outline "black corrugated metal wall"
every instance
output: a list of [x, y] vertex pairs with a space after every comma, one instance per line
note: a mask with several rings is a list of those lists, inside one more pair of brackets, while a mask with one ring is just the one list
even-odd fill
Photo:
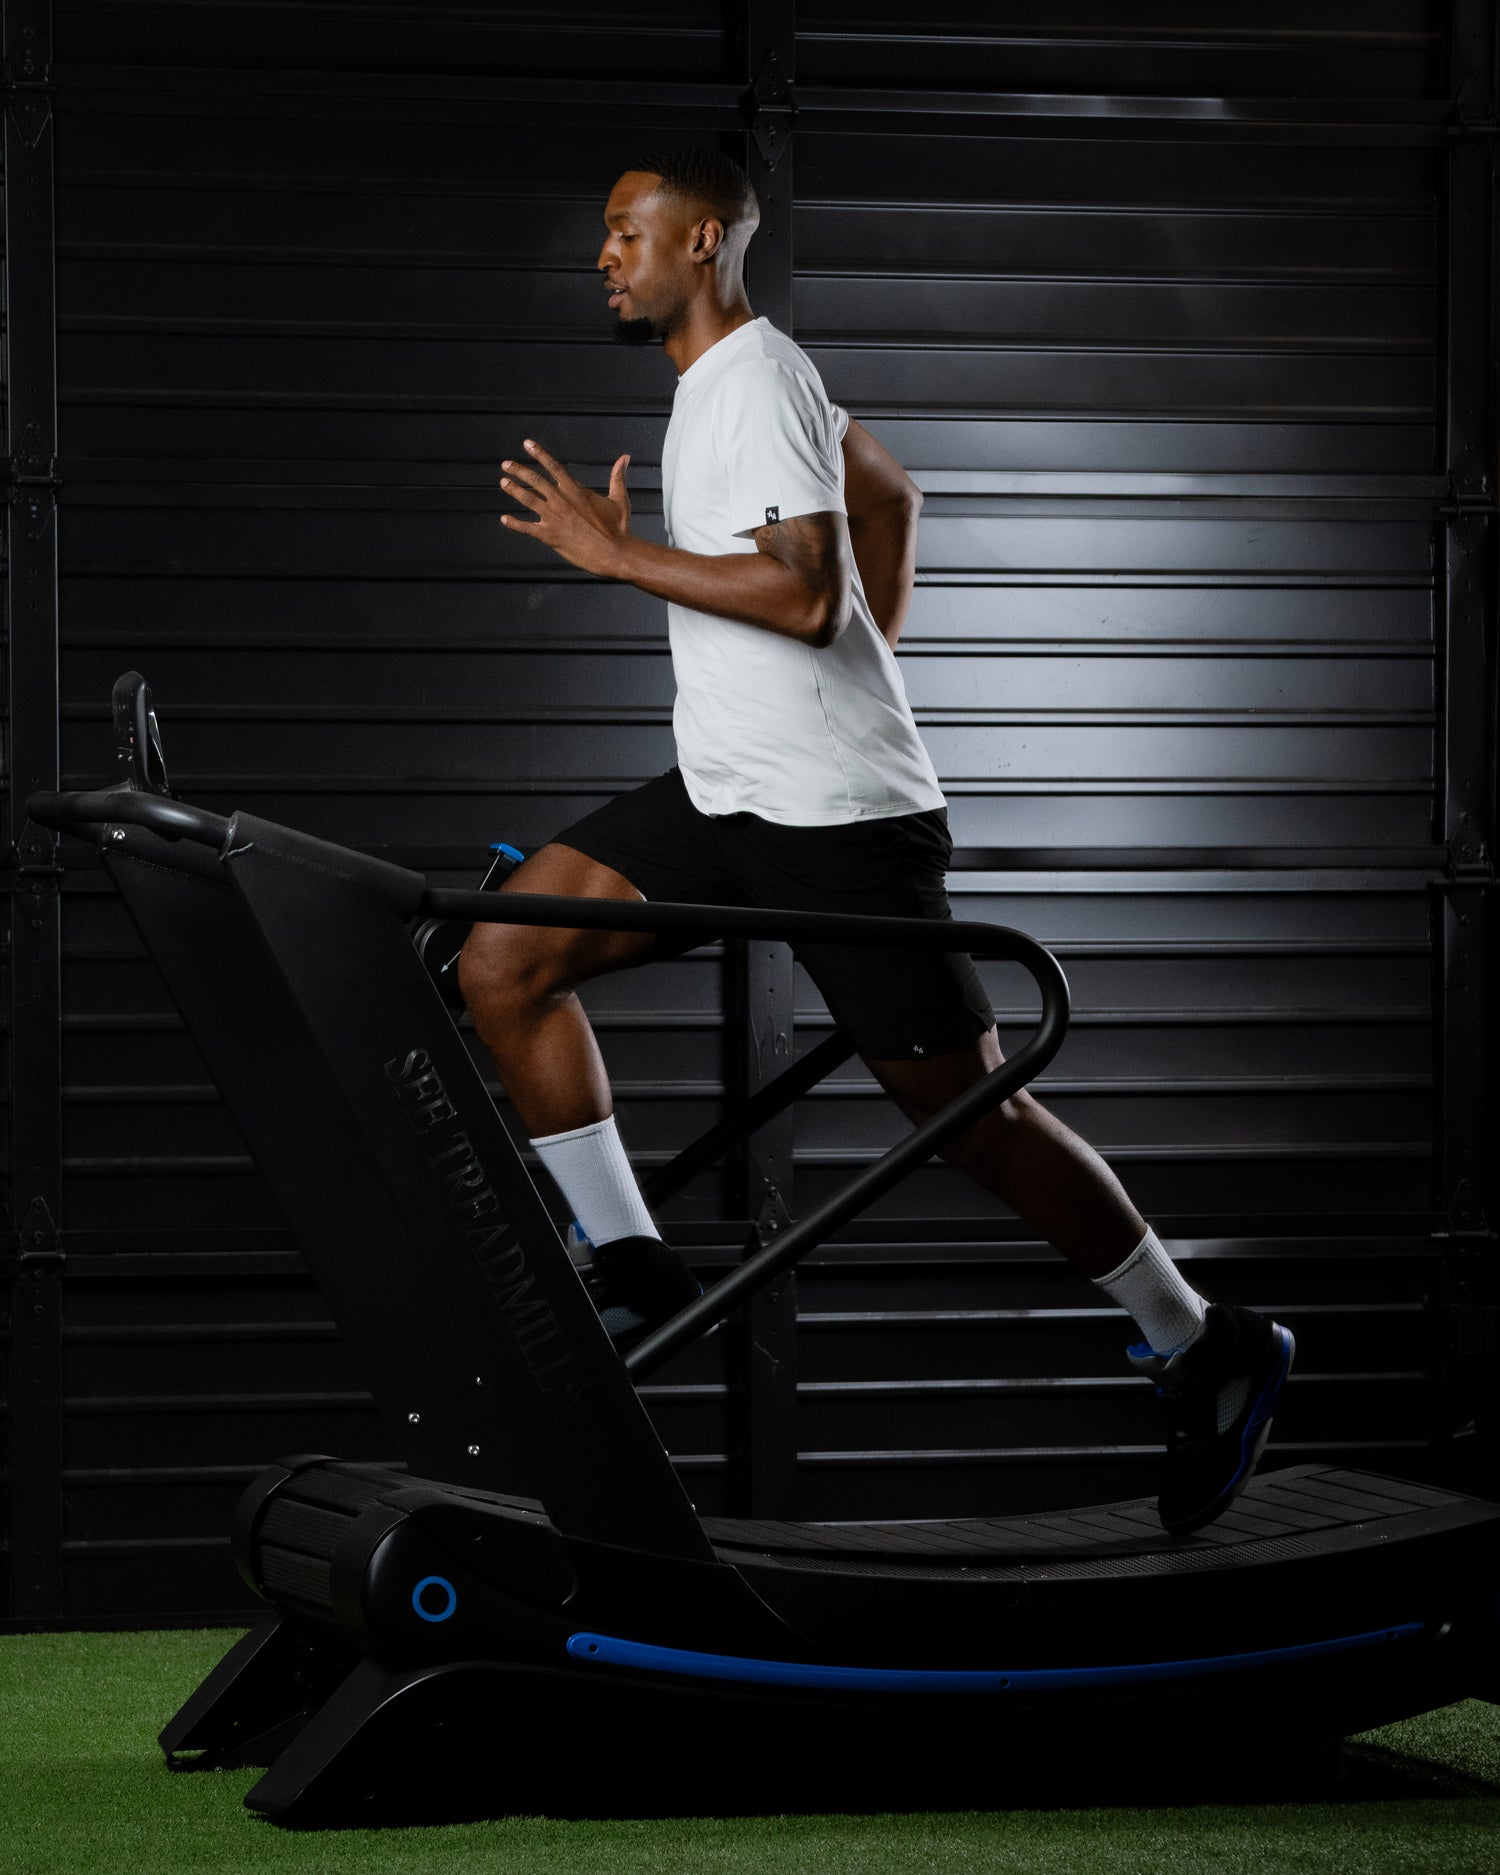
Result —
[[[1480, 1044], [1488, 1019], [1494, 615], [1493, 13], [1473, 0], [1268, 5], [1066, 0], [1045, 18], [970, 0], [920, 28], [854, 4], [671, 0], [626, 23], [616, 8], [5, 0], [12, 842], [36, 785], [81, 786], [109, 772], [109, 686], [132, 665], [151, 679], [178, 791], [221, 812], [240, 805], [468, 884], [490, 839], [527, 844], [670, 762], [670, 670], [660, 604], [577, 576], [496, 525], [496, 461], [529, 433], [593, 471], [630, 449], [642, 529], [660, 530], [657, 460], [672, 384], [664, 359], [612, 348], [592, 268], [607, 186], [638, 149], [710, 137], [749, 161], [765, 206], [751, 296], [813, 352], [830, 388], [908, 464], [928, 495], [904, 677], [952, 804], [958, 913], [1024, 925], [1063, 956], [1078, 1015], [1041, 1095], [1101, 1148], [1210, 1295], [1271, 1306], [1297, 1329], [1303, 1356], [1272, 1449], [1500, 1489], [1475, 1416], [1493, 1330], [1492, 1123]], [[33, 839], [11, 849], [8, 1603], [13, 1621], [155, 1618], [244, 1609], [223, 1534], [236, 1490], [283, 1451], [381, 1456], [369, 1400], [129, 920], [84, 849]], [[1148, 1389], [1120, 1372], [1124, 1318], [980, 1194], [933, 1166], [759, 1305], [756, 1332], [688, 1352], [646, 1391], [698, 1504], [824, 1516], [956, 1514], [1149, 1490], [1157, 1435]], [[773, 1009], [769, 1053], [815, 1042], [827, 1015], [781, 949], [705, 950], [590, 990], [628, 1145], [645, 1165], [666, 1157], [761, 1071], [747, 1010]], [[900, 1128], [868, 1080], [848, 1071], [665, 1215], [707, 1272], [738, 1257], [768, 1178], [800, 1210]], [[1026, 1027], [1024, 987], [997, 967], [990, 983], [1007, 1035]]]

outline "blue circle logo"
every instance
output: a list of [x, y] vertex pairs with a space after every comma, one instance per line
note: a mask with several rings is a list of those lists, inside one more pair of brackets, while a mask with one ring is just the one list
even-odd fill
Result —
[[[456, 1590], [446, 1578], [438, 1575], [429, 1575], [416, 1584], [411, 1597], [412, 1605], [419, 1618], [432, 1623], [440, 1623], [451, 1617], [455, 1610], [457, 1601]], [[440, 1589], [447, 1595], [446, 1605], [437, 1611], [424, 1606], [422, 1598], [425, 1591], [433, 1587]]]

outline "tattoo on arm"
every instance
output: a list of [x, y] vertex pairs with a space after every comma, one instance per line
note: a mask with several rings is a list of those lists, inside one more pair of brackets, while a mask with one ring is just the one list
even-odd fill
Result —
[[850, 577], [853, 558], [845, 516], [834, 512], [819, 512], [757, 527], [753, 535], [758, 551], [775, 559], [792, 571], [827, 612], [827, 624], [820, 641], [832, 644], [847, 624], [850, 602]]

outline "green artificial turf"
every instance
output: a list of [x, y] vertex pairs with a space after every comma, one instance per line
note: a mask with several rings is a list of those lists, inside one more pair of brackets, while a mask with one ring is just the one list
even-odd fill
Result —
[[[1142, 1808], [999, 1809], [958, 1813], [579, 1822], [532, 1817], [419, 1829], [288, 1832], [242, 1809], [258, 1770], [168, 1774], [155, 1741], [159, 1728], [231, 1644], [231, 1632], [198, 1630], [124, 1634], [54, 1633], [0, 1637], [0, 1870], [40, 1875], [164, 1875], [207, 1869], [309, 1875], [384, 1875], [388, 1871], [514, 1871], [528, 1875], [736, 1875], [961, 1875], [982, 1869], [1034, 1875], [1280, 1875], [1284, 1872], [1473, 1875], [1500, 1870], [1500, 1708], [1472, 1701], [1367, 1735], [1346, 1748], [1344, 1774], [1313, 1801]], [[774, 1775], [775, 1740], [767, 1740], [767, 1775]]]

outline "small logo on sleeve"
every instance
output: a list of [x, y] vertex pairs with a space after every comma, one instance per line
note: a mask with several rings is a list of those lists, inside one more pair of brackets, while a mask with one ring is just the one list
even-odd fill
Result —
[[767, 524], [779, 522], [779, 505], [774, 506], [767, 506], [765, 509], [765, 518]]

